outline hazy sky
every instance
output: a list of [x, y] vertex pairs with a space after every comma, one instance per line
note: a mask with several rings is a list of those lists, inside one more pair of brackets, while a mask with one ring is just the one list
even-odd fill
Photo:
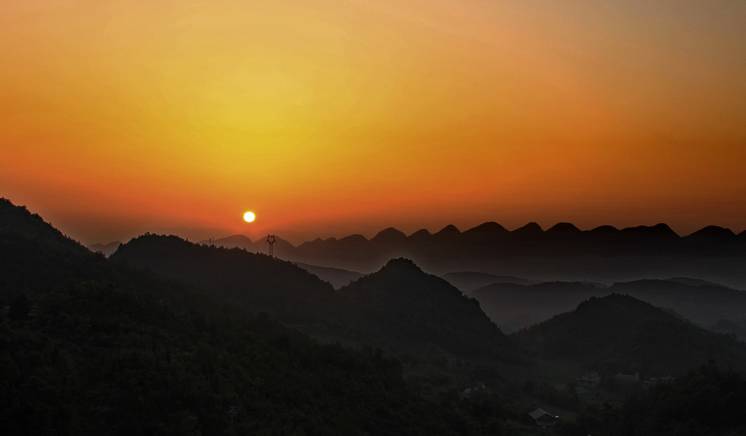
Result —
[[[493, 219], [511, 228], [535, 220], [546, 226], [569, 220], [581, 226], [648, 224], [665, 221], [683, 234], [708, 223], [746, 229], [746, 0], [561, 0], [373, 0], [276, 0], [260, 2], [217, 0], [86, 1], [27, 0], [2, 2], [0, 18], [0, 194], [39, 212], [65, 231], [84, 242], [124, 239], [145, 231], [177, 232], [194, 239], [240, 232], [255, 236], [272, 230], [293, 239], [373, 231], [392, 224], [408, 231], [454, 223], [464, 228]], [[260, 218], [252, 226], [241, 222], [244, 209], [254, 209]]]

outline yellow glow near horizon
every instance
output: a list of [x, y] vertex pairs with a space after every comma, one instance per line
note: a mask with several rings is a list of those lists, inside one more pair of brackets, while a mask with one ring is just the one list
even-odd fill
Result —
[[[0, 28], [0, 194], [38, 211], [72, 235], [86, 242], [121, 240], [146, 231], [177, 233], [197, 239], [250, 230], [251, 237], [273, 232], [291, 240], [374, 231], [391, 225], [409, 231], [452, 223], [464, 228], [491, 219], [513, 228], [532, 220], [547, 225], [570, 220], [581, 226], [653, 224], [664, 220], [683, 233], [711, 223], [741, 231], [746, 225], [746, 176], [746, 25], [746, 0], [521, 1], [447, 0], [276, 0], [269, 2], [226, 0], [27, 0], [3, 2]], [[245, 198], [266, 217], [249, 227], [235, 217]]]

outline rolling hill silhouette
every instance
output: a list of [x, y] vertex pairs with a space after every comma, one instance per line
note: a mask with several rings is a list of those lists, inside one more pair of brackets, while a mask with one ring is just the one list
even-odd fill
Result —
[[339, 292], [351, 306], [354, 316], [351, 322], [361, 330], [376, 331], [381, 335], [409, 347], [435, 347], [456, 355], [468, 355], [486, 358], [504, 358], [515, 351], [508, 340], [481, 310], [477, 301], [464, 296], [461, 292], [441, 278], [427, 274], [410, 260], [401, 258], [389, 261], [381, 270], [358, 280], [343, 288]]
[[43, 245], [45, 249], [77, 256], [88, 254], [88, 250], [78, 243], [68, 238], [46, 222], [38, 214], [32, 214], [24, 207], [16, 206], [6, 199], [0, 198], [0, 235], [6, 238], [25, 239], [30, 244]]
[[472, 296], [479, 300], [484, 311], [499, 325], [506, 331], [511, 332], [548, 319], [554, 315], [570, 310], [583, 301], [592, 297], [601, 297], [614, 293], [629, 295], [659, 307], [670, 309], [703, 327], [710, 328], [722, 320], [738, 322], [742, 320], [746, 311], [746, 292], [695, 279], [683, 278], [673, 278], [664, 280], [641, 280], [617, 283], [609, 286], [580, 282], [552, 282], [524, 285], [508, 283], [496, 283], [473, 291]]
[[[726, 336], [710, 333], [666, 310], [670, 307], [700, 323], [744, 313], [740, 292], [698, 279], [680, 278], [619, 283], [607, 289], [586, 283], [493, 284], [508, 289], [499, 317], [519, 314], [518, 306], [557, 310], [589, 292], [626, 292], [665, 303], [666, 311], [620, 294], [591, 299], [574, 310], [508, 337], [488, 319], [479, 304], [442, 279], [425, 272], [411, 260], [398, 258], [336, 291], [329, 284], [295, 264], [239, 249], [196, 245], [176, 237], [145, 235], [125, 244], [110, 259], [91, 252], [22, 207], [0, 201], [0, 373], [3, 428], [13, 434], [500, 434], [496, 419], [504, 418], [503, 397], [492, 396], [490, 389], [508, 388], [507, 381], [565, 364], [598, 369], [606, 373], [640, 371], [646, 376], [678, 374], [710, 359], [740, 369], [746, 361], [743, 345]], [[492, 223], [472, 232], [449, 228], [435, 234], [423, 231], [408, 237], [389, 229], [370, 241], [360, 236], [324, 242], [333, 247], [374, 245], [378, 257], [390, 250], [411, 250], [414, 243], [436, 251], [457, 246], [468, 237], [475, 243], [513, 234]], [[578, 231], [565, 224], [544, 232], [532, 225], [520, 232], [527, 245], [550, 237], [560, 241], [578, 236]], [[324, 339], [355, 344], [357, 351], [337, 345], [321, 345], [302, 333], [267, 317], [267, 313], [304, 331], [323, 332]], [[489, 387], [476, 399], [464, 394], [464, 386], [486, 381]], [[371, 345], [402, 353], [404, 365], [364, 346]], [[450, 277], [478, 281], [504, 278], [481, 273], [462, 273]], [[663, 241], [671, 241], [670, 233], [663, 228], [651, 230]], [[602, 228], [599, 233], [615, 239], [621, 231]], [[707, 237], [727, 238], [727, 232], [707, 230]], [[510, 398], [523, 395], [513, 388], [503, 392]], [[719, 323], [723, 329], [738, 328], [734, 323]], [[634, 230], [646, 239], [651, 232]]]
[[[572, 280], [619, 281], [646, 276], [663, 277], [688, 275], [723, 282], [730, 285], [746, 287], [746, 271], [741, 267], [746, 255], [746, 237], [720, 227], [710, 226], [684, 237], [678, 235], [666, 224], [618, 229], [612, 226], [602, 226], [589, 230], [581, 230], [571, 223], [558, 223], [545, 231], [535, 222], [510, 231], [496, 222], [488, 222], [462, 232], [452, 224], [435, 233], [422, 229], [408, 236], [396, 228], [387, 228], [369, 239], [359, 234], [340, 238], [317, 239], [294, 246], [284, 241], [279, 257], [297, 262], [369, 272], [377, 270], [391, 258], [400, 257], [410, 258], [430, 271], [443, 274], [453, 271], [476, 271], [494, 274], [523, 277], [533, 280]], [[234, 236], [213, 242], [220, 246], [238, 246]], [[248, 243], [241, 246], [251, 251], [263, 251], [263, 244]]]
[[152, 271], [164, 277], [210, 291], [226, 303], [238, 304], [251, 313], [270, 312], [283, 319], [304, 318], [308, 316], [319, 316], [336, 297], [332, 286], [305, 270], [289, 262], [235, 248], [230, 249], [194, 244], [174, 236], [145, 235], [134, 239], [120, 247], [112, 257], [112, 261]]
[[0, 199], [0, 243], [3, 252], [1, 265], [3, 273], [0, 277], [0, 288], [8, 299], [14, 294], [34, 295], [46, 292], [50, 289], [72, 286], [85, 278], [89, 279], [93, 278], [104, 279], [107, 275], [107, 270], [103, 256], [96, 255], [75, 241], [66, 237], [59, 231], [47, 223], [39, 216], [31, 213], [24, 207], [15, 206], [8, 200]]
[[629, 373], [640, 372], [644, 377], [682, 374], [712, 360], [721, 364], [742, 369], [746, 366], [746, 346], [729, 337], [704, 330], [675, 315], [629, 296], [614, 294], [601, 298], [594, 297], [580, 304], [574, 311], [562, 314], [540, 324], [517, 333], [512, 336], [527, 349], [546, 359], [568, 360], [579, 363], [585, 367], [611, 374], [618, 372]]
[[508, 341], [483, 313], [475, 300], [468, 299], [444, 280], [425, 273], [410, 261], [402, 259], [393, 260], [376, 273], [360, 278], [335, 292], [331, 285], [292, 263], [238, 249], [230, 249], [194, 244], [173, 236], [146, 235], [121, 246], [111, 259], [115, 262], [149, 271], [194, 287], [208, 290], [215, 299], [242, 307], [250, 313], [269, 312], [281, 320], [296, 324], [306, 332], [316, 335], [388, 348], [398, 352], [418, 349], [457, 354], [477, 355], [486, 359], [505, 357], [511, 348]]
[[[87, 250], [24, 209], [3, 200], [0, 204], [0, 347], [0, 402], [4, 434], [206, 434], [454, 434], [464, 429], [464, 418], [456, 411], [415, 394], [404, 381], [400, 364], [375, 352], [347, 350], [337, 345], [320, 345], [301, 334], [263, 317], [252, 317], [240, 308], [219, 302], [215, 295], [130, 269]], [[124, 250], [126, 256], [152, 243], [164, 241], [145, 236]], [[293, 276], [311, 275], [276, 260], [268, 259]], [[183, 247], [183, 241], [165, 238], [163, 255], [172, 247]], [[230, 252], [220, 259], [231, 263]], [[317, 291], [329, 290], [322, 282]]]

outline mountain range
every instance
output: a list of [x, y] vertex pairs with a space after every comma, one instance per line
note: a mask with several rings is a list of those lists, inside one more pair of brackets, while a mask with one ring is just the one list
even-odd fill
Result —
[[[374, 272], [393, 257], [408, 257], [429, 271], [442, 275], [458, 271], [468, 271], [505, 277], [520, 277], [530, 282], [553, 281], [578, 281], [613, 282], [641, 278], [655, 278], [687, 276], [723, 283], [730, 286], [746, 288], [746, 269], [742, 268], [746, 253], [746, 231], [738, 234], [724, 227], [709, 226], [685, 236], [679, 235], [666, 224], [620, 228], [606, 225], [583, 231], [571, 223], [559, 223], [545, 230], [535, 222], [510, 231], [496, 222], [487, 222], [463, 232], [451, 224], [435, 233], [423, 229], [408, 235], [395, 228], [384, 229], [371, 238], [356, 234], [340, 238], [317, 239], [296, 245], [278, 237], [273, 250], [277, 257], [310, 266], [356, 272]], [[262, 237], [254, 241], [245, 235], [234, 235], [223, 238], [206, 240], [200, 244], [239, 249], [257, 253], [267, 253], [267, 245]], [[118, 241], [105, 244], [92, 244], [90, 249], [110, 256], [118, 246]], [[331, 277], [337, 287], [348, 282]]]
[[[739, 234], [723, 227], [709, 226], [686, 236], [680, 236], [665, 224], [618, 229], [612, 226], [602, 226], [589, 230], [581, 230], [571, 223], [561, 223], [544, 230], [535, 222], [511, 231], [495, 222], [488, 222], [462, 232], [452, 224], [435, 233], [423, 229], [408, 235], [394, 228], [387, 228], [369, 239], [361, 235], [313, 240], [295, 246], [279, 237], [275, 247], [275, 254], [283, 259], [310, 264], [366, 272], [375, 271], [393, 257], [408, 257], [432, 273], [443, 274], [458, 271], [473, 271], [502, 276], [522, 277], [532, 281], [565, 280], [620, 281], [643, 277], [691, 276], [720, 282], [733, 286], [746, 286], [746, 269], [742, 268], [746, 253], [746, 232]], [[266, 252], [267, 247], [262, 238], [255, 241], [241, 235], [235, 235], [226, 238], [206, 241], [202, 243], [232, 248], [237, 247], [256, 252]]]
[[[317, 239], [295, 246], [281, 239], [277, 247], [288, 251], [285, 255], [291, 257], [334, 258], [343, 255], [348, 259], [352, 251], [359, 251], [357, 257], [373, 258], [401, 251], [417, 254], [427, 250], [432, 257], [445, 254], [449, 256], [459, 255], [486, 257], [505, 255], [571, 255], [575, 256], [592, 255], [687, 255], [746, 256], [746, 230], [738, 235], [728, 228], [709, 226], [685, 236], [681, 236], [664, 223], [651, 226], [639, 226], [620, 229], [607, 225], [588, 230], [582, 230], [570, 223], [559, 223], [545, 230], [536, 223], [530, 223], [511, 231], [496, 222], [488, 222], [462, 232], [455, 225], [449, 225], [434, 234], [424, 228], [409, 235], [395, 228], [384, 229], [370, 239], [358, 234], [337, 238]], [[202, 242], [230, 248], [238, 247], [253, 251], [263, 251], [267, 248], [263, 238], [256, 241], [242, 235], [234, 235], [229, 237]]]
[[504, 336], [482, 311], [476, 301], [465, 296], [443, 279], [427, 274], [409, 260], [393, 259], [376, 272], [358, 279], [336, 291], [331, 285], [293, 263], [239, 249], [194, 244], [174, 236], [145, 235], [121, 246], [111, 258], [112, 262], [150, 271], [164, 277], [207, 290], [225, 303], [235, 305], [253, 313], [266, 312], [315, 336], [400, 350], [426, 350], [430, 352], [477, 355], [488, 359], [513, 354], [512, 348]]
[[[570, 386], [576, 375], [591, 369], [607, 374], [638, 372], [644, 377], [678, 375], [711, 360], [741, 372], [746, 361], [743, 342], [701, 328], [711, 322], [718, 329], [738, 329], [745, 310], [744, 293], [697, 278], [627, 281], [608, 286], [587, 282], [536, 283], [532, 280], [475, 271], [436, 276], [408, 258], [394, 257], [370, 274], [302, 264], [251, 252], [244, 246], [225, 248], [210, 244], [195, 244], [174, 236], [145, 234], [122, 245], [109, 257], [88, 250], [27, 210], [0, 200], [0, 371], [0, 423], [13, 434], [543, 434], [525, 423], [526, 413], [547, 400], [579, 408], [577, 401], [545, 383]], [[426, 233], [411, 236], [423, 245], [452, 243], [464, 235], [453, 227], [434, 240]], [[401, 235], [392, 229], [374, 242], [390, 251], [401, 242]], [[531, 225], [519, 233], [528, 244], [544, 231]], [[363, 247], [372, 241], [355, 237], [349, 244]], [[507, 336], [499, 326], [517, 329], [539, 322]], [[530, 390], [520, 388], [534, 379], [543, 381]], [[343, 280], [332, 286], [323, 275]]]

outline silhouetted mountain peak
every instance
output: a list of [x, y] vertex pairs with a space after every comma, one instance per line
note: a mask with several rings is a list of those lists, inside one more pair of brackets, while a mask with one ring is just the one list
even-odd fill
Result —
[[437, 236], [451, 236], [460, 235], [461, 233], [459, 229], [454, 225], [450, 224], [445, 227], [435, 234]]
[[413, 261], [407, 258], [395, 258], [388, 261], [384, 267], [379, 272], [390, 273], [388, 272], [402, 273], [400, 272], [413, 273], [424, 274], [420, 267]]
[[355, 316], [358, 322], [367, 324], [376, 331], [381, 332], [406, 344], [406, 349], [410, 350], [414, 347], [428, 347], [432, 344], [456, 354], [474, 354], [495, 357], [512, 348], [505, 337], [481, 310], [477, 301], [464, 296], [459, 290], [443, 279], [424, 272], [411, 260], [404, 258], [396, 258], [391, 260], [379, 271], [359, 279], [338, 291], [360, 311]]
[[172, 235], [163, 235], [148, 233], [146, 233], [132, 239], [128, 242], [120, 246], [120, 254], [130, 250], [137, 250], [145, 248], [150, 249], [150, 248], [159, 247], [170, 250], [191, 247], [193, 244], [178, 236]]
[[578, 305], [576, 312], [591, 311], [602, 311], [607, 312], [613, 310], [615, 311], [620, 309], [625, 310], [661, 310], [645, 302], [628, 295], [616, 293], [613, 293], [609, 295], [601, 297], [592, 297]]
[[40, 216], [36, 214], [32, 214], [26, 207], [14, 205], [9, 199], [0, 198], [0, 233], [10, 234], [28, 239], [43, 245], [70, 250], [80, 253], [89, 252], [82, 245], [66, 236], [47, 222]]
[[481, 235], [485, 234], [506, 233], [507, 229], [498, 223], [493, 221], [489, 222], [486, 222], [464, 232], [466, 234], [470, 234]]
[[579, 233], [582, 231], [572, 223], [562, 222], [556, 224], [547, 230], [547, 233], [558, 234], [574, 234]]
[[733, 238], [737, 235], [730, 229], [718, 226], [707, 226], [691, 234], [687, 237], [688, 239], [699, 240], [725, 240]]
[[674, 231], [668, 225], [664, 223], [660, 223], [652, 226], [638, 226], [626, 228], [622, 230], [622, 232], [641, 236], [650, 236], [670, 239], [679, 237], [679, 235]]
[[620, 231], [619, 229], [613, 226], [609, 225], [603, 225], [590, 230], [590, 233], [595, 234], [611, 235], [619, 233]]
[[[311, 304], [323, 302], [333, 297], [333, 288], [307, 271], [292, 263], [268, 256], [249, 252], [236, 248], [232, 249], [195, 244], [175, 236], [145, 234], [124, 245], [112, 256], [112, 260], [155, 272], [163, 276], [219, 293], [237, 304], [245, 304], [253, 310], [295, 310], [286, 304]], [[296, 312], [302, 312], [304, 308], [299, 308]]]
[[409, 239], [416, 242], [420, 242], [429, 239], [432, 235], [430, 231], [426, 229], [421, 229], [409, 235]]
[[396, 243], [405, 241], [407, 238], [405, 234], [399, 230], [393, 227], [389, 227], [381, 231], [373, 237], [372, 241], [383, 243]]
[[640, 372], [646, 375], [669, 375], [684, 372], [711, 359], [741, 366], [746, 352], [746, 348], [730, 338], [709, 332], [672, 313], [628, 295], [613, 294], [603, 297], [592, 297], [578, 306], [574, 311], [562, 314], [515, 334], [516, 339], [529, 349], [549, 358], [557, 358], [573, 360], [587, 367], [609, 373], [626, 372]]
[[248, 243], [250, 244], [254, 242], [248, 237], [244, 235], [240, 235], [235, 235], [229, 236], [225, 238], [222, 238], [221, 241], [239, 243]]
[[363, 236], [364, 235], [357, 234], [353, 234], [339, 239], [340, 242], [368, 242], [368, 239]]
[[513, 230], [513, 233], [520, 235], [538, 235], [543, 233], [543, 230], [539, 224], [535, 222], [531, 222], [517, 229]]
[[246, 250], [252, 251], [256, 248], [253, 241], [249, 237], [239, 234], [217, 239], [212, 239], [199, 242], [204, 245], [213, 245], [218, 247], [231, 248], [240, 248]]

